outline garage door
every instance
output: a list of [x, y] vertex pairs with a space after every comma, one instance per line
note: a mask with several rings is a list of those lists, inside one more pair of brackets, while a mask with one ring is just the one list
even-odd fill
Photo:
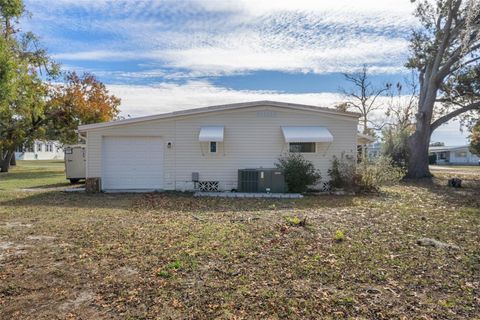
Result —
[[163, 143], [161, 138], [157, 137], [104, 137], [103, 141], [102, 158], [102, 189], [106, 190], [159, 189], [163, 189]]

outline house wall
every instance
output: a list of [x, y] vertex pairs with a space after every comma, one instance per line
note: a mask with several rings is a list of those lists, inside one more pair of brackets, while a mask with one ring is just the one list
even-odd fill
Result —
[[[468, 165], [466, 164], [478, 165], [478, 162], [480, 159], [478, 156], [474, 155], [468, 151], [468, 148], [464, 148], [466, 149], [462, 149], [450, 151], [450, 163], [453, 164], [463, 164]], [[467, 155], [463, 157], [460, 153], [466, 154]]]
[[[441, 164], [464, 165], [479, 165], [480, 157], [471, 153], [467, 147], [459, 149], [454, 149], [447, 151], [440, 151], [430, 152], [436, 154], [437, 158], [437, 164]], [[442, 153], [446, 153], [446, 159], [439, 159]], [[466, 154], [465, 156], [461, 156], [460, 153]]]
[[[192, 172], [199, 172], [201, 181], [220, 181], [220, 189], [229, 190], [237, 187], [237, 177], [238, 169], [263, 167], [268, 168], [275, 167], [275, 162], [281, 154], [288, 151], [288, 146], [284, 141], [280, 126], [323, 126], [328, 128], [334, 137], [334, 143], [317, 143], [316, 153], [304, 154], [305, 158], [312, 161], [321, 172], [323, 180], [329, 181], [327, 171], [330, 167], [333, 156], [340, 156], [343, 152], [356, 156], [356, 139], [358, 119], [353, 117], [275, 107], [254, 107], [246, 109], [223, 111], [144, 122], [116, 127], [92, 129], [87, 132], [87, 178], [102, 177], [102, 140], [104, 136], [162, 136], [164, 145], [164, 188], [168, 190], [191, 190], [195, 187], [191, 180]], [[217, 154], [209, 154], [208, 143], [199, 143], [198, 137], [201, 126], [225, 126], [224, 143], [219, 143]], [[173, 142], [171, 150], [166, 147], [167, 142]]]
[[[36, 141], [30, 149], [26, 148], [22, 149], [25, 151], [15, 151], [15, 158], [18, 160], [64, 160], [64, 152], [62, 148], [58, 146], [58, 142], [52, 141]], [[52, 151], [46, 151], [46, 144], [52, 144]], [[38, 145], [41, 144], [41, 146]]]

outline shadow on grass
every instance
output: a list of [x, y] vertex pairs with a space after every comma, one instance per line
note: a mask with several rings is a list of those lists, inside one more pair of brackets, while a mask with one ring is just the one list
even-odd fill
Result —
[[47, 171], [35, 171], [17, 172], [19, 171], [0, 173], [1, 181], [20, 180], [26, 180], [33, 179], [38, 180], [51, 178], [55, 176], [63, 175], [65, 174], [61, 171], [57, 170], [51, 170]]
[[424, 189], [424, 190], [434, 194], [440, 195], [443, 199], [446, 202], [460, 206], [467, 206], [480, 207], [480, 180], [478, 177], [462, 180], [462, 188], [454, 188], [447, 185], [448, 180], [451, 176], [436, 175], [433, 177], [428, 179], [414, 180], [407, 180], [401, 183], [407, 186], [411, 186]]
[[190, 193], [179, 193], [175, 192], [139, 194], [87, 194], [82, 192], [76, 193], [67, 193], [59, 191], [28, 194], [22, 197], [0, 201], [0, 206], [19, 207], [25, 206], [79, 208], [98, 209], [102, 208], [127, 209], [139, 212], [147, 210], [154, 211], [200, 212], [231, 211], [257, 211], [277, 209], [304, 209], [333, 208], [354, 206], [353, 196], [308, 196], [302, 199], [266, 199], [196, 198]]

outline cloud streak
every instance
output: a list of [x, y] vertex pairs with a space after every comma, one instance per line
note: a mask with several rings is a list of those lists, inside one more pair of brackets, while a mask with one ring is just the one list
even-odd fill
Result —
[[[255, 1], [249, 0], [227, 1], [206, 0], [190, 1], [94, 1], [88, 0], [80, 1], [62, 0], [53, 3], [30, 1], [35, 20], [25, 23], [44, 31], [52, 45], [55, 58], [69, 63], [85, 61], [136, 61], [143, 59], [156, 64], [155, 69], [163, 67], [188, 69], [195, 75], [205, 76], [264, 70], [307, 73], [354, 72], [364, 63], [371, 65], [377, 72], [389, 73], [398, 71], [402, 68], [408, 49], [408, 33], [416, 24], [411, 15], [412, 5], [405, 1], [346, 1]], [[83, 39], [71, 39], [72, 34], [83, 34]]]

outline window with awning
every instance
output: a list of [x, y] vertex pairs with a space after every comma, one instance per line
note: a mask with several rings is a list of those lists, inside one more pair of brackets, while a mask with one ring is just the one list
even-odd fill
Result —
[[297, 126], [295, 127], [282, 127], [283, 135], [286, 143], [309, 143], [324, 142], [329, 143], [333, 142], [333, 136], [327, 128], [318, 126], [307, 126], [301, 127]]
[[224, 127], [222, 126], [208, 126], [206, 127], [202, 127], [199, 134], [199, 141], [202, 142], [223, 142], [224, 138]]

